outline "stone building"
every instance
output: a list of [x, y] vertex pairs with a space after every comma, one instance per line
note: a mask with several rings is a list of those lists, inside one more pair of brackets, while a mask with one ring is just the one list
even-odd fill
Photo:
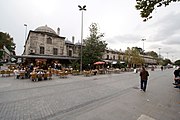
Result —
[[79, 57], [80, 45], [79, 43], [74, 44], [74, 37], [72, 37], [72, 41], [66, 40], [65, 41], [65, 37], [60, 36], [60, 28], [57, 29], [57, 33], [52, 29], [46, 25], [47, 26], [41, 26], [35, 29], [34, 31], [32, 30], [29, 31], [27, 39], [24, 46], [24, 51], [22, 55], [23, 56], [18, 56], [19, 58], [23, 58], [23, 61], [29, 62], [33, 62], [42, 61], [50, 64], [54, 62], [56, 62], [64, 64], [69, 64], [73, 61], [78, 61]]
[[[114, 64], [112, 63], [116, 64], [118, 60], [120, 63], [124, 63], [126, 60], [126, 56], [124, 52], [116, 50], [108, 49], [106, 49], [103, 56], [102, 57], [103, 61], [108, 62]], [[139, 56], [143, 58], [146, 65], [156, 65], [157, 64], [157, 60], [155, 59], [151, 56], [145, 55], [141, 55]]]

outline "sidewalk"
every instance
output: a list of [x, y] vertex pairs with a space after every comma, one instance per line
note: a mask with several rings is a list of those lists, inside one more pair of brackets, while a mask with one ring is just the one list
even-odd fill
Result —
[[124, 93], [118, 93], [120, 94], [113, 97], [115, 98], [107, 100], [108, 99], [103, 102], [98, 102], [94, 105], [87, 106], [84, 108], [80, 110], [74, 111], [71, 113], [69, 113], [63, 117], [57, 117], [51, 120], [56, 120], [60, 119], [65, 120], [176, 120], [180, 119], [180, 90], [175, 88], [172, 84], [172, 82], [173, 82], [171, 78], [173, 76], [164, 75], [163, 79], [153, 78], [149, 81], [148, 85], [147, 92], [139, 91], [139, 89], [133, 88], [135, 89], [125, 90]]
[[0, 119], [5, 120], [50, 120], [178, 120], [180, 117], [180, 90], [175, 88], [172, 84], [172, 75], [173, 69], [162, 71], [159, 70], [150, 71], [150, 78], [148, 84], [147, 91], [144, 93], [143, 91], [139, 91], [139, 75], [132, 72], [117, 74], [100, 75], [88, 77], [80, 76], [69, 76], [66, 78], [60, 78], [54, 75], [53, 80], [49, 80], [37, 82], [33, 82], [28, 79], [14, 79], [14, 77], [0, 78]]

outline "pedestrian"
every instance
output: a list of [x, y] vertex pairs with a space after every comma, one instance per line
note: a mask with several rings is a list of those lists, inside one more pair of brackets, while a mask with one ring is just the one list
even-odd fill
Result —
[[176, 85], [175, 88], [180, 88], [179, 84], [180, 86], [180, 67], [178, 67], [174, 72], [174, 82], [176, 82], [172, 84]]
[[14, 71], [15, 78], [18, 79], [19, 79], [20, 75], [19, 67], [18, 69], [17, 67]]
[[161, 71], [163, 71], [163, 66], [161, 66]]
[[142, 67], [142, 69], [140, 73], [140, 83], [141, 91], [142, 89], [145, 93], [147, 84], [149, 74], [147, 70], [146, 71], [145, 67]]

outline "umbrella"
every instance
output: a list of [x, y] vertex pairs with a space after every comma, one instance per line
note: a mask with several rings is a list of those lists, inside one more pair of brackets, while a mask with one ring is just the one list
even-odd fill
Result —
[[94, 65], [105, 64], [105, 62], [97, 61], [99, 62], [95, 62]]

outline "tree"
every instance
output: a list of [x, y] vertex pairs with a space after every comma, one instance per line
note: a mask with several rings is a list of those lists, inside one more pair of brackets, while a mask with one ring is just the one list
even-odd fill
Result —
[[131, 50], [128, 46], [126, 51], [125, 49], [125, 60], [129, 67], [130, 66], [131, 66], [132, 63], [131, 58]]
[[139, 49], [136, 48], [138, 47], [132, 47], [130, 50], [129, 46], [126, 51], [125, 49], [125, 54], [126, 62], [128, 63], [129, 67], [133, 67], [131, 66], [136, 67], [138, 65], [139, 66], [143, 64], [144, 64], [144, 60], [143, 59], [140, 55]]
[[166, 65], [171, 64], [171, 60], [169, 59], [164, 59], [162, 65], [164, 66], [168, 66]]
[[147, 20], [152, 18], [151, 13], [157, 8], [162, 6], [166, 6], [165, 7], [169, 5], [170, 3], [175, 2], [179, 2], [180, 0], [136, 0], [136, 4], [135, 6], [137, 10], [140, 10], [140, 14], [142, 18], [144, 18], [143, 22], [144, 20], [144, 22], [147, 21]]
[[158, 58], [158, 54], [156, 52], [152, 51], [148, 52], [147, 52], [144, 54], [151, 56], [156, 59]]
[[142, 48], [136, 47], [132, 47], [132, 49], [137, 50], [140, 54], [144, 54], [144, 52]]
[[[14, 50], [15, 52], [15, 43], [13, 42], [13, 38], [7, 33], [0, 32], [0, 49], [3, 49], [3, 46], [7, 46], [6, 47], [10, 52], [14, 52], [15, 54]], [[4, 52], [0, 51], [0, 59], [2, 57], [3, 53]]]
[[90, 36], [88, 37], [82, 42], [84, 42], [83, 46], [84, 45], [83, 49], [82, 53], [83, 52], [82, 56], [83, 58], [83, 65], [88, 66], [86, 65], [91, 64], [97, 61], [100, 61], [103, 55], [103, 51], [104, 52], [107, 45], [108, 44], [104, 42], [106, 41], [103, 41], [100, 39], [104, 37], [104, 34], [103, 33], [99, 33], [98, 30], [97, 24], [96, 23], [92, 23], [89, 28], [90, 32]]
[[132, 56], [132, 62], [134, 67], [136, 67], [138, 65], [139, 66], [143, 64], [144, 62], [143, 58], [140, 56], [140, 54], [139, 49], [133, 48], [131, 49], [132, 53], [131, 52]]
[[180, 66], [180, 60], [176, 60], [174, 63], [174, 65]]

